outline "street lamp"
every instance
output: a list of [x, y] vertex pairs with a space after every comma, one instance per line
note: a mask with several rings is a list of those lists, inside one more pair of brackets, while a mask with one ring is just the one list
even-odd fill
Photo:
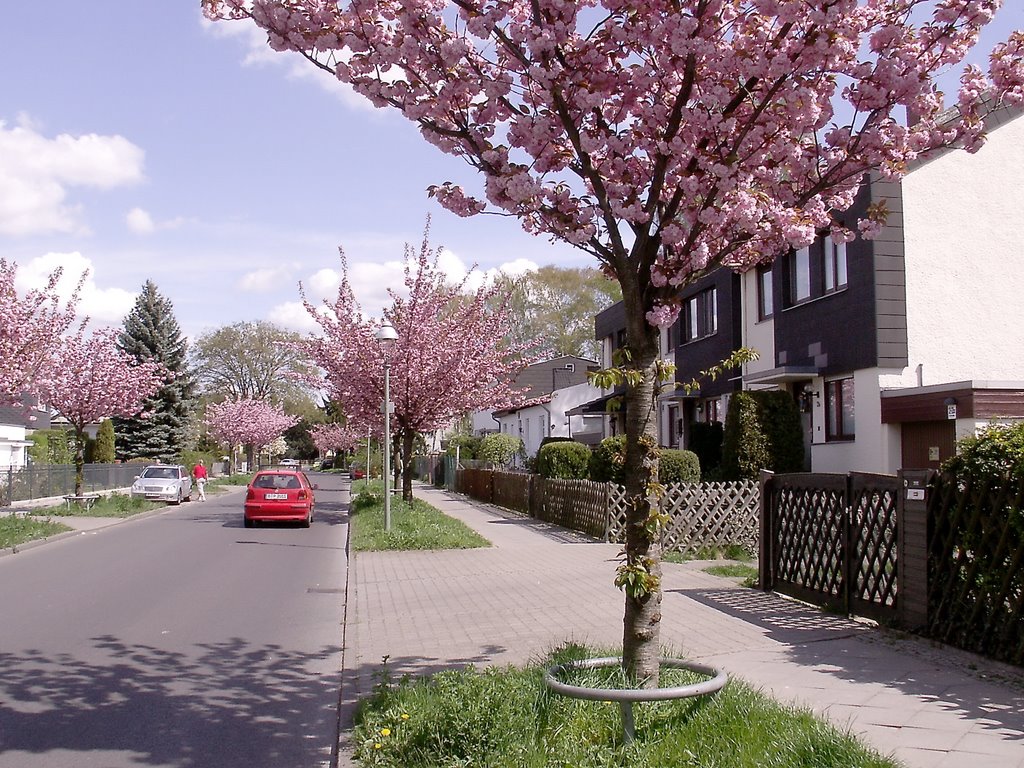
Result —
[[385, 532], [391, 531], [391, 517], [389, 484], [390, 466], [390, 427], [389, 423], [390, 411], [390, 403], [389, 380], [391, 347], [398, 338], [398, 334], [389, 321], [385, 319], [375, 334], [375, 338], [381, 346], [384, 360], [384, 409], [383, 470], [385, 525]]

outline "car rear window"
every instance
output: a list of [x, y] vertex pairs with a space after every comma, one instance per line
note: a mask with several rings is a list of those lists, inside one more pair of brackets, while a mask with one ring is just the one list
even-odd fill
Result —
[[292, 475], [258, 475], [253, 482], [253, 486], [262, 489], [296, 489], [301, 488], [301, 484], [298, 478]]

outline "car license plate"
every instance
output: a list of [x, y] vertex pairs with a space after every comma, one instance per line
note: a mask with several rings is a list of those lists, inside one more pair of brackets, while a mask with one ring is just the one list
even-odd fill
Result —
[[266, 493], [264, 498], [270, 500], [284, 500], [288, 498], [287, 494], [283, 493]]

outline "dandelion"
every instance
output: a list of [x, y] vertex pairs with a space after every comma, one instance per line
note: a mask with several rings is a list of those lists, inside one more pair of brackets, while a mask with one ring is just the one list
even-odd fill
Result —
[[401, 715], [401, 719], [404, 720], [408, 720], [410, 717], [410, 715], [406, 713], [402, 713]]
[[391, 729], [389, 728], [384, 728], [380, 730], [380, 734], [385, 737], [389, 736], [391, 733]]
[[379, 742], [375, 742], [374, 745], [374, 749], [378, 749], [378, 750], [382, 748], [382, 744]]

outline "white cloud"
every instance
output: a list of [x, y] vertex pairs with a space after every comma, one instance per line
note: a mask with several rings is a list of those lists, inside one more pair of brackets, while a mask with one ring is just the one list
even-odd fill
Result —
[[14, 235], [54, 232], [84, 231], [81, 206], [67, 203], [68, 190], [74, 186], [104, 190], [140, 182], [143, 178], [144, 152], [124, 137], [89, 134], [76, 137], [64, 134], [51, 138], [45, 137], [27, 116], [19, 116], [19, 124], [12, 128], [0, 120], [0, 206], [0, 233]]
[[126, 214], [126, 224], [130, 230], [137, 234], [148, 235], [161, 230], [168, 230], [177, 228], [186, 222], [185, 218], [181, 217], [160, 221], [154, 220], [149, 212], [136, 206]]
[[149, 234], [155, 231], [156, 227], [150, 214], [146, 211], [137, 207], [130, 210], [126, 217], [126, 221], [128, 228], [134, 232], [141, 234]]
[[315, 320], [311, 317], [301, 302], [284, 302], [273, 307], [267, 314], [267, 320], [278, 326], [290, 330], [303, 333], [315, 332], [319, 327]]
[[79, 252], [61, 253], [51, 252], [19, 265], [16, 286], [19, 291], [43, 288], [54, 271], [60, 267], [64, 270], [56, 289], [57, 294], [65, 301], [70, 298], [82, 275], [86, 274], [76, 312], [79, 318], [89, 317], [93, 324], [113, 326], [119, 325], [127, 313], [133, 308], [137, 294], [120, 288], [100, 288], [95, 281], [95, 272], [92, 262]]
[[292, 264], [271, 268], [263, 268], [246, 273], [241, 279], [239, 283], [240, 290], [247, 292], [265, 293], [286, 287], [290, 289], [294, 288], [296, 284], [293, 275], [299, 265]]

